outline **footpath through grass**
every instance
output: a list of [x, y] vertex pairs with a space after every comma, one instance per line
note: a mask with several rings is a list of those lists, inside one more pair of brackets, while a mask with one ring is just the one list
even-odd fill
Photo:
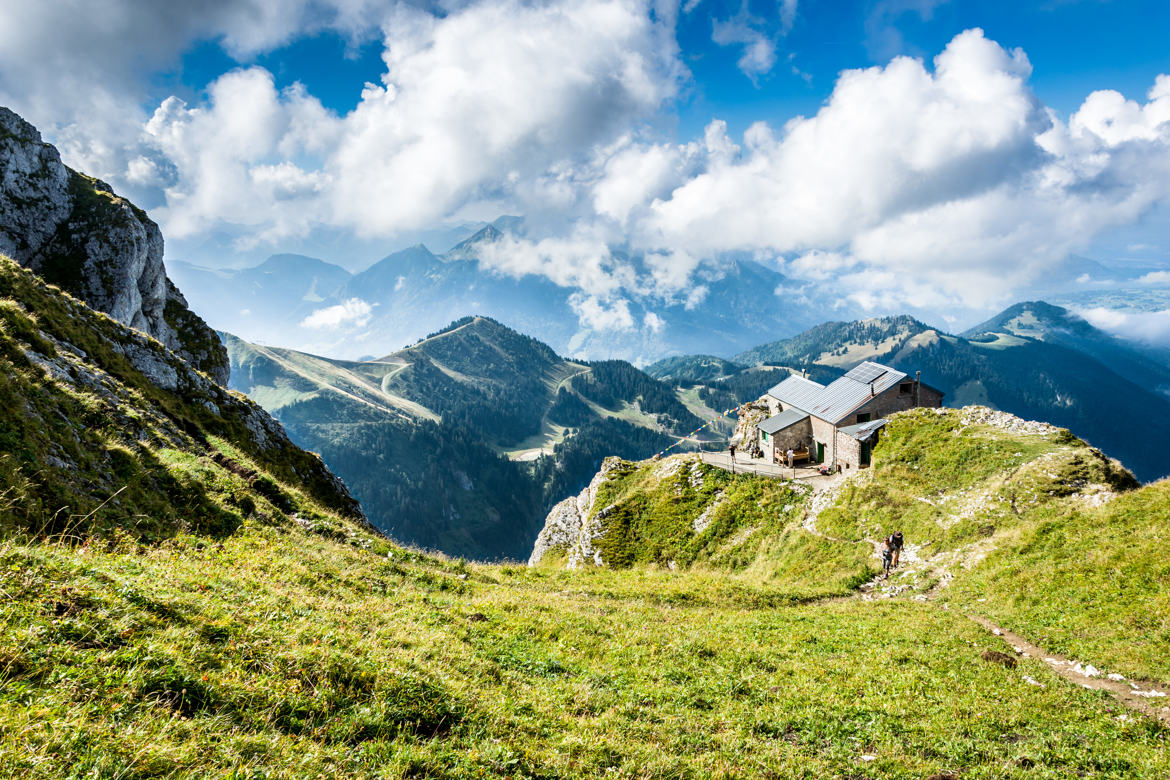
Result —
[[1126, 675], [1170, 684], [1170, 482], [1164, 482], [1122, 495], [1102, 507], [1084, 507], [1073, 503], [1057, 504], [1036, 512], [1030, 523], [1007, 535], [980, 565], [957, 581], [949, 599], [975, 607], [982, 613], [1048, 649]]
[[965, 778], [1164, 777], [1170, 773], [1166, 728], [1123, 712], [1107, 697], [1068, 685], [1032, 659], [1011, 670], [980, 658], [998, 642], [964, 618], [931, 605], [842, 601], [802, 604], [780, 591], [701, 574], [633, 570], [572, 573], [439, 562], [360, 534], [343, 543], [298, 526], [248, 524], [219, 541], [183, 535], [153, 548], [118, 538], [77, 548], [9, 540], [0, 552], [0, 775], [42, 777], [292, 776], [475, 777], [923, 777], [951, 771]]

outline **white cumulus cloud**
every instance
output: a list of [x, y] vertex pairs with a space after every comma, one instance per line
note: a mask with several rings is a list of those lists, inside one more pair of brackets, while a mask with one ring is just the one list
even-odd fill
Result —
[[319, 309], [313, 312], [301, 321], [300, 326], [312, 329], [334, 329], [342, 327], [362, 327], [368, 323], [372, 315], [372, 307], [370, 303], [358, 298], [350, 298], [339, 304]]
[[621, 298], [609, 301], [593, 296], [574, 292], [569, 299], [569, 304], [578, 317], [579, 323], [582, 327], [600, 331], [617, 330], [631, 330], [635, 323], [629, 307], [629, 301]]

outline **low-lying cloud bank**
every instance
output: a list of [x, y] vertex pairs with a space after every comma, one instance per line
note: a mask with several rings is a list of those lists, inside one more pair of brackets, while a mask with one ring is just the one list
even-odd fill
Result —
[[1144, 342], [1152, 345], [1170, 348], [1170, 309], [1146, 312], [1119, 311], [1102, 307], [1084, 308], [1077, 312], [1094, 326], [1119, 337], [1134, 341]]

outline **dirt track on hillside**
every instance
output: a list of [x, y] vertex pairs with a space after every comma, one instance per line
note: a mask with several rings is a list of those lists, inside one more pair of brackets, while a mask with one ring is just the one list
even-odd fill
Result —
[[1092, 667], [1056, 654], [1050, 653], [1015, 633], [1003, 629], [980, 615], [968, 614], [969, 618], [1003, 640], [1018, 656], [1039, 658], [1048, 664], [1049, 668], [1059, 676], [1073, 683], [1089, 689], [1107, 691], [1129, 708], [1170, 725], [1170, 686], [1143, 681], [1139, 682], [1127, 680], [1119, 675], [1106, 675]]
[[[1037, 658], [1045, 662], [1054, 673], [1065, 680], [1088, 689], [1106, 691], [1127, 708], [1170, 725], [1170, 684], [1139, 680], [1128, 680], [1118, 674], [1107, 674], [1091, 665], [1049, 652], [1019, 635], [1002, 628], [983, 616], [968, 613], [967, 617], [1004, 641], [1015, 656]], [[837, 480], [816, 486], [810, 509], [800, 525], [807, 532], [833, 541], [850, 542], [823, 533], [815, 525], [821, 510], [831, 505], [846, 481]], [[893, 585], [880, 574], [852, 597], [865, 601], [909, 596], [915, 590], [911, 584]], [[908, 544], [902, 555], [903, 570], [898, 574], [915, 579], [925, 571], [931, 562], [922, 556], [921, 547]], [[951, 571], [944, 565], [931, 572], [940, 578], [928, 591], [914, 594], [914, 600], [927, 601], [952, 578]], [[874, 546], [875, 556], [880, 557], [880, 541], [866, 539]], [[1043, 684], [1025, 675], [1025, 683], [1036, 685]]]

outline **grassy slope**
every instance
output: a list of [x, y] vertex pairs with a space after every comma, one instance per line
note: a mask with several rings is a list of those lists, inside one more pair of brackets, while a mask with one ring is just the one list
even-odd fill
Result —
[[[786, 591], [754, 587], [730, 588], [717, 577], [644, 571], [575, 573], [452, 564], [408, 554], [354, 529], [347, 541], [290, 526], [248, 525], [219, 541], [184, 535], [157, 546], [89, 544], [79, 548], [43, 543], [0, 543], [0, 586], [8, 596], [0, 609], [0, 773], [43, 777], [215, 775], [529, 776], [734, 777], [748, 774], [793, 777], [914, 777], [961, 769], [966, 777], [1157, 777], [1170, 771], [1164, 729], [1144, 720], [1119, 721], [1109, 699], [1057, 681], [1040, 661], [1027, 660], [1014, 671], [978, 659], [997, 642], [960, 616], [924, 605], [844, 603], [785, 606]], [[1047, 684], [1044, 689], [1023, 683], [1025, 673]]]
[[[922, 574], [895, 580], [920, 593], [945, 585], [932, 594], [943, 602], [990, 617], [1051, 649], [1132, 677], [1170, 682], [1170, 568], [1164, 552], [1170, 545], [1170, 529], [1164, 521], [1170, 506], [1170, 483], [1137, 488], [1129, 473], [1063, 430], [1044, 435], [1015, 431], [976, 422], [954, 410], [922, 410], [896, 416], [875, 453], [874, 468], [846, 486], [817, 520], [818, 537], [801, 528], [806, 506], [784, 483], [728, 474], [678, 458], [655, 464], [623, 464], [599, 490], [593, 514], [601, 513], [602, 536], [595, 543], [606, 561], [617, 566], [688, 564], [734, 582], [789, 588], [795, 597], [849, 592], [868, 577], [875, 565], [870, 542], [900, 528], [925, 562]], [[691, 520], [714, 506], [711, 526], [695, 534]]]
[[[822, 513], [818, 524], [823, 531], [848, 539], [875, 538], [901, 527], [911, 543], [930, 542], [922, 554], [936, 556], [955, 577], [954, 584], [940, 593], [947, 602], [988, 616], [1046, 647], [1129, 676], [1170, 682], [1170, 571], [1165, 552], [1170, 546], [1170, 527], [1165, 523], [1170, 487], [1165, 482], [1135, 490], [1129, 475], [1070, 435], [1028, 436], [982, 425], [964, 425], [959, 411], [940, 414], [924, 411], [898, 416], [875, 454], [872, 480], [845, 491], [835, 506]], [[1094, 506], [1112, 490], [1122, 491], [1116, 499]]]
[[1170, 532], [1165, 518], [1170, 517], [1170, 483], [1162, 482], [1122, 496], [1104, 507], [1083, 509], [1068, 505], [1048, 507], [1035, 513], [1028, 524], [1012, 534], [955, 588], [954, 599], [969, 603], [987, 599], [978, 606], [984, 614], [1056, 652], [1082, 658], [1133, 677], [1170, 681]]
[[[835, 543], [800, 529], [808, 492], [782, 481], [732, 474], [700, 463], [696, 456], [675, 456], [662, 461], [637, 464], [622, 462], [599, 487], [592, 514], [601, 517], [601, 534], [595, 543], [609, 567], [681, 565], [739, 585], [782, 588], [794, 598], [813, 598], [846, 594], [876, 573], [869, 559], [870, 545]], [[703, 515], [708, 523], [697, 532], [692, 522]]]
[[[8, 410], [0, 419], [0, 528], [9, 533], [89, 534], [129, 530], [140, 539], [159, 539], [187, 530], [227, 534], [252, 514], [276, 517], [299, 512], [323, 519], [334, 512], [357, 516], [357, 506], [317, 457], [293, 446], [278, 428], [264, 429], [264, 415], [249, 400], [226, 391], [190, 369], [158, 343], [67, 297], [6, 258], [0, 258], [0, 406]], [[149, 363], [161, 374], [171, 371], [179, 388], [174, 393], [159, 388], [134, 367]], [[49, 380], [42, 365], [49, 366], [55, 377]]]
[[[251, 516], [227, 534], [180, 533], [153, 545], [110, 534], [78, 545], [9, 537], [0, 546], [0, 773], [41, 777], [370, 774], [382, 776], [658, 776], [915, 777], [961, 769], [966, 777], [1159, 777], [1170, 771], [1165, 730], [1144, 720], [1120, 720], [1110, 699], [1062, 683], [1036, 660], [1009, 671], [978, 658], [998, 642], [955, 613], [924, 604], [804, 603], [842, 590], [824, 566], [768, 580], [747, 567], [731, 578], [712, 565], [675, 573], [653, 568], [583, 572], [461, 565], [406, 552], [345, 521], [271, 524]], [[784, 507], [786, 489], [776, 482], [704, 479], [747, 507]], [[1024, 674], [1043, 682], [1044, 689], [1024, 683]]]
[[[632, 468], [610, 497], [634, 500], [641, 486], [665, 486], [647, 516], [669, 541], [683, 515], [670, 506], [694, 506], [721, 491], [732, 512], [716, 517], [707, 543], [693, 547], [695, 568], [677, 573], [651, 567], [583, 572], [465, 565], [406, 552], [331, 509], [312, 457], [287, 446], [277, 452], [256, 448], [223, 411], [247, 412], [247, 401], [217, 396], [222, 414], [201, 413], [203, 396], [163, 394], [117, 357], [108, 340], [128, 332], [43, 288], [28, 274], [5, 265], [3, 294], [37, 307], [37, 321], [15, 302], [0, 306], [3, 389], [38, 425], [26, 427], [15, 414], [3, 418], [4, 496], [0, 570], [0, 775], [41, 777], [298, 776], [654, 776], [919, 777], [962, 770], [964, 777], [1163, 777], [1170, 771], [1165, 729], [1144, 719], [1120, 719], [1111, 699], [1062, 683], [1033, 658], [1010, 670], [979, 659], [998, 642], [957, 614], [929, 604], [808, 600], [839, 593], [857, 565], [844, 553], [861, 545], [828, 542], [795, 529], [795, 495], [782, 484], [689, 469], [664, 478]], [[62, 350], [45, 335], [83, 347], [88, 357], [68, 360], [102, 379], [94, 393], [44, 376], [21, 355]], [[80, 502], [63, 533], [32, 533], [61, 496]], [[792, 566], [782, 573], [760, 564], [785, 555]], [[117, 483], [133, 486], [99, 509]], [[769, 524], [735, 544], [748, 523]], [[72, 470], [47, 465], [50, 457], [75, 461]], [[258, 471], [245, 478], [222, 459]]]

